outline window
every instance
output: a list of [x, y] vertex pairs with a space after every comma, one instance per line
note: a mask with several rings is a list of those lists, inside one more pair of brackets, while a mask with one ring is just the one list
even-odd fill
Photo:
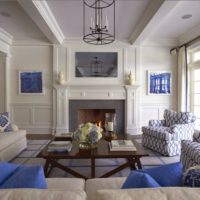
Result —
[[194, 114], [198, 119], [198, 125], [200, 128], [200, 66], [198, 67], [194, 67], [196, 68], [192, 69], [191, 86], [191, 109]]
[[188, 53], [188, 57], [190, 58], [190, 62], [188, 62], [189, 76], [188, 75], [189, 81], [188, 79], [189, 87], [189, 94], [190, 98], [189, 99], [190, 111], [194, 113], [194, 114], [197, 118], [196, 129], [199, 129], [200, 131], [200, 43], [192, 47], [192, 46], [189, 48]]
[[200, 51], [198, 51], [194, 53], [193, 56], [193, 62], [196, 62], [200, 60]]

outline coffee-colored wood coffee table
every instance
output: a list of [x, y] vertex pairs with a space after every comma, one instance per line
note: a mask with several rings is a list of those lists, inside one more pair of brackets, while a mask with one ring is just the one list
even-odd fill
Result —
[[133, 141], [137, 149], [138, 150], [134, 152], [132, 151], [110, 151], [109, 148], [108, 141], [103, 140], [103, 139], [99, 141], [97, 148], [96, 148], [89, 150], [80, 150], [78, 146], [78, 142], [76, 141], [72, 141], [73, 146], [71, 152], [48, 152], [47, 150], [47, 146], [39, 153], [37, 157], [46, 159], [46, 164], [45, 162], [44, 171], [47, 178], [48, 176], [54, 166], [61, 169], [68, 173], [69, 173], [76, 177], [87, 179], [89, 178], [72, 169], [67, 166], [62, 165], [59, 161], [61, 159], [90, 159], [91, 161], [91, 177], [94, 178], [95, 176], [95, 163], [96, 159], [122, 158], [123, 158], [127, 159], [125, 163], [106, 173], [99, 178], [108, 177], [114, 174], [127, 167], [129, 167], [132, 169], [141, 169], [142, 167], [140, 160], [140, 158], [144, 156], [148, 156], [147, 152], [143, 149], [142, 145], [138, 143], [134, 140]]

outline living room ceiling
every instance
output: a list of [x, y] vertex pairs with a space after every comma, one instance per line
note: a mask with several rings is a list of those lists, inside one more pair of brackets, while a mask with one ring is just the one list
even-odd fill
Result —
[[46, 37], [44, 35], [38, 27], [26, 13], [23, 9], [19, 4], [18, 2], [14, 1], [1, 1], [0, 4], [0, 28], [4, 28], [3, 29], [14, 37], [14, 40], [24, 40], [47, 41]]
[[[183, 36], [189, 35], [193, 36], [200, 35], [200, 14], [199, 10], [200, 6], [200, 1], [194, 1], [190, 0], [186, 1], [154, 0], [116, 0], [116, 39], [122, 41], [127, 41], [133, 44], [140, 44], [146, 40], [171, 40], [179, 42], [179, 44], [184, 41]], [[82, 40], [83, 24], [83, 0], [10, 0], [4, 1], [0, 1], [0, 28], [7, 32], [13, 36], [13, 41], [38, 41], [61, 44], [62, 43], [69, 40]], [[192, 30], [194, 30], [194, 34], [186, 34]], [[183, 20], [182, 18], [185, 14], [187, 19]], [[190, 38], [185, 36], [184, 40], [188, 40]], [[188, 15], [192, 15], [192, 17], [188, 18]]]

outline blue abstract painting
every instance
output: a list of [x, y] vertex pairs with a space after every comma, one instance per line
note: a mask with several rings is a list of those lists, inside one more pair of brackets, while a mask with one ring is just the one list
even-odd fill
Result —
[[42, 72], [20, 72], [20, 93], [36, 93], [38, 94], [43, 93], [43, 87]]
[[149, 94], [171, 94], [171, 80], [172, 76], [171, 72], [149, 72], [148, 75], [149, 80], [147, 81], [149, 82], [148, 91]]

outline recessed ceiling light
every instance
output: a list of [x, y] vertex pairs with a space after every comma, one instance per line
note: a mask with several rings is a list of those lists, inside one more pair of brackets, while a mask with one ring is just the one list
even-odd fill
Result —
[[189, 19], [193, 16], [190, 14], [186, 14], [182, 16], [182, 19]]
[[11, 17], [11, 16], [8, 12], [2, 11], [1, 13], [0, 11], [0, 15], [4, 17]]

